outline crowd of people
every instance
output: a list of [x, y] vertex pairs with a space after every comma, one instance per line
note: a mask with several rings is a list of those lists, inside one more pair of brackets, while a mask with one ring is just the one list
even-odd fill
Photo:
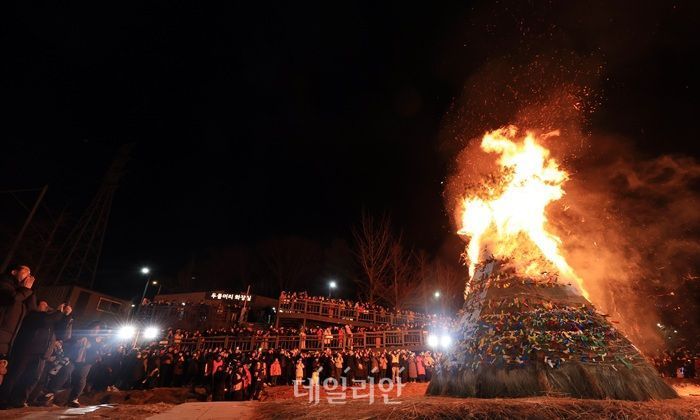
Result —
[[307, 336], [346, 335], [367, 332], [424, 330], [437, 324], [417, 323], [413, 324], [404, 324], [396, 326], [387, 324], [383, 324], [366, 327], [347, 324], [343, 326], [329, 326], [324, 328], [320, 326], [308, 327], [290, 327], [269, 325], [256, 327], [248, 324], [241, 324], [226, 328], [214, 328], [190, 331], [185, 329], [167, 330], [165, 335], [170, 336], [178, 335], [181, 340], [189, 340], [201, 337], [230, 336], [267, 336], [271, 337], [282, 336], [298, 336], [302, 333]]
[[[264, 387], [297, 383], [317, 385], [330, 378], [351, 386], [360, 382], [386, 380], [406, 382], [429, 381], [441, 354], [428, 352], [412, 352], [407, 349], [387, 350], [380, 344], [366, 343], [366, 349], [354, 346], [353, 336], [365, 332], [422, 330], [435, 327], [435, 321], [397, 326], [385, 324], [366, 327], [348, 325], [304, 327], [261, 327], [248, 324], [240, 324], [227, 328], [189, 331], [178, 329], [166, 329], [154, 341], [141, 343], [120, 341], [114, 331], [95, 321], [80, 330], [73, 331], [72, 308], [64, 303], [52, 310], [46, 301], [38, 300], [32, 289], [34, 281], [28, 266], [16, 266], [0, 280], [0, 408], [21, 407], [31, 404], [47, 405], [55, 403], [60, 390], [68, 390], [63, 403], [75, 407], [80, 406], [79, 398], [86, 388], [95, 391], [107, 391], [169, 387], [187, 387], [205, 389], [212, 401], [258, 399]], [[699, 359], [693, 351], [683, 348], [672, 352], [666, 352], [655, 359], [656, 366], [665, 377], [695, 378]], [[295, 337], [290, 349], [259, 347], [247, 352], [234, 346], [230, 348], [203, 346], [208, 338], [217, 336], [242, 337]], [[308, 346], [314, 338], [325, 346]]]
[[296, 300], [304, 300], [329, 303], [337, 305], [342, 308], [349, 309], [354, 309], [360, 311], [374, 311], [383, 314], [403, 315], [412, 320], [419, 321], [419, 320], [428, 318], [431, 316], [406, 309], [399, 309], [395, 308], [390, 310], [381, 305], [365, 302], [353, 301], [345, 299], [325, 297], [326, 296], [313, 296], [304, 291], [302, 292], [296, 292], [282, 291], [280, 297], [280, 302], [285, 303], [290, 303]]
[[[84, 329], [73, 331], [72, 307], [63, 304], [52, 310], [46, 301], [38, 300], [32, 289], [34, 279], [28, 266], [16, 266], [0, 280], [0, 408], [22, 407], [31, 404], [46, 405], [56, 403], [60, 390], [68, 389], [67, 399], [61, 402], [74, 407], [80, 406], [79, 398], [86, 388], [95, 391], [187, 386], [205, 388], [213, 400], [238, 400], [259, 398], [262, 387], [289, 384], [296, 380], [307, 383], [332, 377], [351, 385], [359, 381], [378, 380], [385, 378], [407, 382], [429, 380], [436, 359], [430, 352], [414, 353], [407, 350], [353, 349], [352, 339], [342, 339], [342, 349], [308, 350], [305, 345], [307, 333], [327, 340], [330, 334], [350, 338], [357, 333], [390, 329], [403, 330], [422, 327], [417, 325], [358, 327], [350, 325], [329, 327], [301, 328], [276, 327], [256, 328], [250, 325], [240, 325], [224, 329], [193, 331], [167, 329], [157, 340], [137, 348], [131, 343], [118, 340], [116, 333], [98, 322], [91, 323]], [[290, 350], [269, 348], [248, 352], [237, 349], [191, 347], [185, 343], [220, 335], [269, 336], [289, 335], [298, 337], [297, 348]]]
[[[47, 359], [55, 356], [63, 368], [60, 375], [56, 374], [47, 389], [53, 388], [58, 389], [70, 385], [69, 405], [78, 406], [78, 398], [84, 390], [88, 374], [96, 355], [99, 325], [92, 325], [82, 334], [72, 335], [72, 307], [63, 304], [52, 310], [46, 301], [37, 300], [33, 290], [34, 278], [29, 267], [20, 265], [14, 267], [0, 279], [0, 371], [2, 382], [0, 386], [0, 408], [21, 407], [26, 405], [32, 393], [39, 387], [42, 392], [45, 385], [39, 383], [42, 377], [47, 379], [50, 373], [47, 369], [53, 369], [50, 363], [46, 363]], [[53, 394], [47, 390], [44, 395]]]
[[384, 350], [306, 351], [297, 349], [244, 352], [238, 350], [218, 348], [195, 351], [182, 351], [174, 345], [153, 345], [141, 350], [135, 349], [129, 350], [121, 346], [112, 351], [106, 346], [102, 357], [93, 367], [89, 380], [94, 390], [98, 391], [119, 389], [147, 389], [155, 387], [202, 387], [213, 401], [230, 400], [239, 401], [259, 398], [264, 386], [290, 385], [297, 380], [300, 384], [321, 383], [329, 377], [349, 386], [361, 382], [378, 381], [386, 378], [393, 381], [418, 382], [429, 380], [438, 356], [427, 352], [415, 353], [404, 350], [388, 351]]

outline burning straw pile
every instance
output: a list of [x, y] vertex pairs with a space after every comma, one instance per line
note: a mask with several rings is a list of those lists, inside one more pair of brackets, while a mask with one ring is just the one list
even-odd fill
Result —
[[644, 400], [676, 397], [675, 392], [661, 380], [635, 347], [601, 314], [590, 304], [583, 282], [566, 260], [560, 249], [561, 239], [548, 229], [545, 207], [564, 196], [563, 184], [570, 178], [540, 142], [560, 133], [554, 132], [539, 136], [529, 131], [521, 140], [517, 127], [509, 126], [485, 134], [480, 145], [488, 161], [490, 154], [497, 154], [494, 173], [484, 174], [484, 179], [468, 192], [462, 201], [460, 233], [469, 240], [466, 252], [470, 276], [457, 345], [450, 357], [442, 361], [428, 388], [428, 394], [479, 397], [515, 397], [548, 395], [581, 398]]
[[598, 313], [573, 287], [556, 282], [546, 275], [539, 279], [517, 277], [507, 262], [492, 260], [480, 265], [472, 282], [472, 288], [465, 304], [457, 344], [450, 355], [441, 362], [428, 388], [427, 394], [467, 397], [517, 397], [546, 395], [582, 398], [641, 400], [672, 398], [678, 396], [658, 375], [637, 350], [603, 315]]

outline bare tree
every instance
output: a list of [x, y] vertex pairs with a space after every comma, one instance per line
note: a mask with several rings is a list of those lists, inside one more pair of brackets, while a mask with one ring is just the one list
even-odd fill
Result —
[[432, 277], [431, 263], [428, 254], [423, 250], [419, 250], [415, 255], [415, 273], [416, 281], [419, 285], [423, 308], [422, 309], [424, 313], [428, 313], [429, 309], [429, 302]]
[[363, 275], [356, 282], [360, 289], [360, 296], [370, 303], [374, 303], [383, 294], [382, 292], [391, 262], [391, 246], [393, 242], [390, 227], [390, 220], [386, 215], [375, 221], [371, 216], [363, 212], [360, 226], [352, 230], [355, 241], [355, 255]]
[[411, 253], [405, 251], [399, 239], [392, 244], [390, 251], [390, 259], [388, 280], [386, 290], [389, 292], [384, 295], [385, 300], [393, 307], [397, 309], [404, 309], [416, 303], [417, 294], [416, 293], [419, 289], [415, 270], [413, 264], [413, 258]]
[[456, 310], [461, 308], [464, 298], [463, 293], [468, 274], [465, 268], [456, 262], [451, 264], [436, 257], [432, 264], [432, 283], [436, 289], [440, 294], [440, 307], [447, 310]]

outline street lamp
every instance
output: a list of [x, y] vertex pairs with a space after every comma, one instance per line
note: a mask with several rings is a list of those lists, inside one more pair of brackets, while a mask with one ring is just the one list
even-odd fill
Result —
[[442, 312], [443, 314], [444, 310], [440, 297], [441, 299], [441, 293], [438, 289], [438, 291], [435, 291], [433, 295], [436, 302], [436, 306], [438, 306], [440, 310], [441, 314]]
[[[142, 297], [139, 303], [139, 310], [141, 309], [147, 290], [149, 284], [151, 279], [151, 272], [150, 268], [146, 267], [144, 267], [140, 270], [142, 274], [147, 276], [147, 277], [142, 295]], [[154, 284], [158, 283], [154, 281]]]
[[331, 298], [332, 290], [336, 288], [337, 287], [337, 283], [334, 281], [330, 281], [328, 285], [329, 287], [329, 298]]

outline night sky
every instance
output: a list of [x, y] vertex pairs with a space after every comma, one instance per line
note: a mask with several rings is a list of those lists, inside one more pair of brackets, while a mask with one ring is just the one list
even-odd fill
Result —
[[[441, 192], [453, 157], [439, 146], [443, 122], [470, 76], [490, 60], [515, 55], [568, 51], [579, 55], [598, 55], [605, 64], [601, 82], [602, 102], [590, 125], [592, 130], [629, 137], [640, 151], [651, 155], [674, 153], [699, 156], [696, 123], [700, 108], [700, 14], [694, 2], [660, 2], [656, 5], [561, 2], [457, 2], [322, 2], [229, 2], [214, 5], [203, 2], [149, 2], [136, 8], [99, 2], [38, 6], [28, 2], [3, 6], [3, 141], [1, 190], [51, 185], [45, 204], [56, 213], [67, 204], [77, 216], [94, 194], [120, 143], [136, 143], [115, 196], [97, 286], [122, 295], [124, 285], [138, 289], [137, 268], [146, 263], [166, 274], [174, 274], [194, 252], [235, 244], [252, 244], [271, 237], [298, 235], [326, 243], [337, 237], [349, 240], [363, 208], [375, 214], [389, 212], [411, 245], [436, 253], [452, 232]], [[2, 223], [16, 229], [22, 218], [7, 216]], [[0, 203], [6, 210], [16, 203], [4, 195]]]

